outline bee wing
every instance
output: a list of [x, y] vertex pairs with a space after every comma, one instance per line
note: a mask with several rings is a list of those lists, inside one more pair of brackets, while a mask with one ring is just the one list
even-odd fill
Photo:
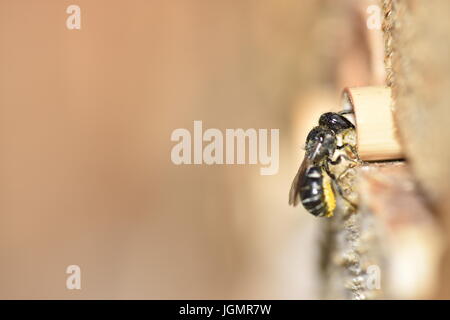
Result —
[[289, 194], [289, 205], [295, 206], [300, 202], [300, 198], [298, 186], [298, 182], [300, 174], [300, 170], [299, 170], [296, 175], [293, 181], [292, 182]]
[[289, 194], [289, 205], [296, 206], [300, 201], [300, 187], [299, 182], [300, 178], [304, 173], [310, 161], [305, 155], [305, 157], [301, 164], [297, 173], [292, 182]]

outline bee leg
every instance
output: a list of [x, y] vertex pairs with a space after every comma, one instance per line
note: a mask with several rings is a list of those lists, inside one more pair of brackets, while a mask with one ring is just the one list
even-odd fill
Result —
[[324, 168], [327, 174], [329, 175], [331, 179], [336, 180], [336, 178], [334, 174], [332, 173], [331, 172], [329, 168], [329, 163], [332, 161], [330, 160], [331, 161], [326, 161], [324, 164]]
[[339, 112], [336, 112], [340, 115], [350, 114], [354, 114], [354, 111], [352, 110], [343, 110]]
[[342, 160], [346, 160], [352, 162], [356, 162], [355, 160], [351, 159], [345, 155], [341, 155], [343, 154], [339, 155], [336, 159], [337, 160], [331, 160], [330, 158], [328, 162], [327, 160], [327, 166], [328, 164], [328, 163], [332, 165], [336, 165], [341, 163]]
[[347, 202], [355, 211], [357, 208], [357, 204], [348, 199], [344, 194], [343, 190], [342, 189], [336, 181], [335, 186], [335, 187], [339, 194], [345, 202]]
[[345, 144], [337, 146], [336, 148], [340, 150], [345, 148], [349, 148], [350, 149], [352, 153], [356, 155], [357, 153], [356, 148], [353, 146], [349, 144], [345, 143]]
[[[357, 209], [357, 205], [345, 196], [343, 191], [338, 182], [339, 180], [344, 174], [348, 172], [348, 168], [338, 176], [338, 178], [332, 173], [330, 172], [329, 167], [329, 163], [333, 164], [331, 160], [326, 162], [325, 161], [324, 168], [326, 172], [330, 177], [332, 179], [335, 181], [335, 187], [337, 190], [339, 194], [352, 208], [356, 210]], [[339, 163], [341, 162], [341, 156], [345, 157], [342, 155], [338, 157], [339, 160], [335, 160]]]

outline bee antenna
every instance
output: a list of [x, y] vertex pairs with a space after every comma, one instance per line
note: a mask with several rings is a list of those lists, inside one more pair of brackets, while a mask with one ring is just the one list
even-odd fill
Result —
[[354, 114], [354, 111], [352, 110], [343, 110], [337, 113], [340, 115], [350, 114]]

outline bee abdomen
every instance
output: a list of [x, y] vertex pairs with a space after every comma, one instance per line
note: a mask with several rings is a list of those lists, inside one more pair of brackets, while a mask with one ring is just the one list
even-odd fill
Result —
[[300, 181], [300, 198], [303, 205], [310, 213], [316, 216], [323, 216], [328, 214], [328, 206], [325, 200], [323, 185], [323, 176], [321, 168], [317, 166], [313, 166], [308, 168]]

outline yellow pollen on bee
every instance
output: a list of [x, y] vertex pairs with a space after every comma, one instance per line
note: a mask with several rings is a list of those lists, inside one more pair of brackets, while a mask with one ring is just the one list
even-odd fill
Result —
[[336, 201], [334, 192], [331, 184], [331, 180], [326, 173], [324, 173], [323, 178], [323, 189], [325, 201], [327, 205], [327, 212], [326, 217], [331, 217], [333, 216], [333, 212], [336, 207]]

